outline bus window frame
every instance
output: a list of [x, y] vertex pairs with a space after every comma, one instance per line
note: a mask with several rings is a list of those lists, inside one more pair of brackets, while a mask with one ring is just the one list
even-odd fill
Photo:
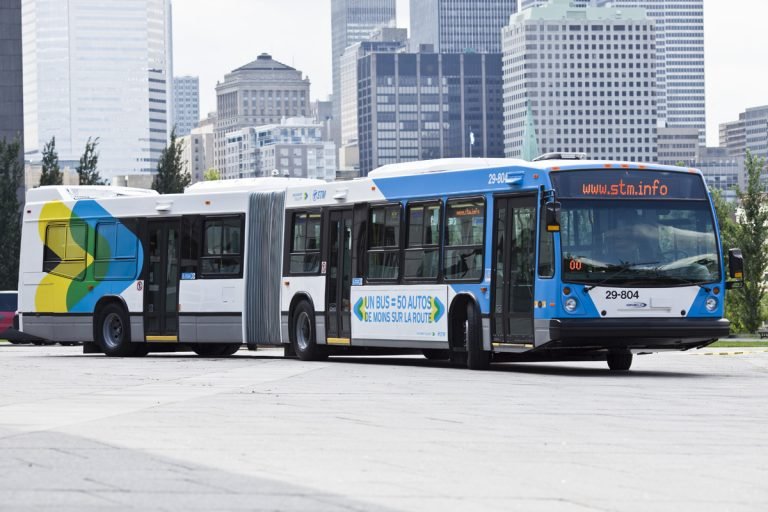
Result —
[[[405, 219], [401, 219], [405, 222], [404, 232], [404, 239], [401, 252], [402, 282], [409, 284], [434, 283], [441, 283], [443, 280], [443, 253], [445, 237], [444, 231], [446, 207], [442, 198], [427, 198], [407, 202], [405, 206]], [[439, 210], [438, 215], [440, 224], [438, 227], [438, 243], [435, 245], [422, 245], [410, 248], [408, 247], [410, 234], [410, 222], [409, 211], [411, 207], [417, 207], [421, 206], [426, 207], [437, 205]], [[434, 249], [438, 252], [437, 273], [436, 277], [409, 277], [405, 275], [405, 255], [409, 252], [423, 252]]]
[[[489, 199], [484, 195], [473, 195], [469, 196], [460, 196], [448, 197], [445, 202], [443, 218], [444, 226], [444, 231], [441, 246], [441, 282], [450, 283], [481, 283], [485, 281], [487, 238], [488, 214], [493, 208], [489, 208]], [[464, 201], [476, 201], [479, 200], [483, 202], [483, 239], [480, 245], [481, 249], [481, 259], [482, 265], [479, 278], [475, 279], [452, 279], [448, 278], [444, 270], [445, 264], [445, 254], [446, 250], [463, 248], [476, 247], [475, 245], [471, 246], [466, 245], [449, 247], [447, 244], [448, 238], [448, 224], [447, 220], [448, 210], [448, 206], [450, 202]], [[495, 219], [492, 218], [490, 222], [495, 223]]]
[[[544, 197], [540, 197], [538, 207], [539, 211], [537, 217], [538, 228], [536, 250], [536, 276], [541, 279], [549, 280], [554, 279], [557, 273], [557, 264], [558, 260], [557, 251], [557, 242], [555, 236], [558, 232], [551, 232], [547, 230], [546, 215], [546, 206], [548, 202]], [[541, 273], [542, 249], [542, 240], [544, 235], [548, 235], [552, 237], [551, 256], [552, 260], [551, 275], [545, 275]]]
[[[201, 215], [200, 227], [201, 231], [200, 240], [200, 254], [198, 260], [198, 266], [200, 279], [242, 279], [244, 274], [245, 252], [246, 247], [244, 213], [234, 213], [230, 214]], [[238, 219], [240, 224], [240, 252], [229, 256], [236, 256], [239, 260], [239, 272], [235, 273], [209, 272], [205, 272], [203, 262], [206, 260], [223, 259], [224, 253], [214, 256], [206, 255], [206, 229], [209, 222], [227, 219]], [[179, 243], [181, 243], [181, 234], [180, 232]]]
[[[317, 276], [322, 274], [325, 234], [327, 213], [325, 208], [314, 208], [312, 209], [298, 209], [286, 211], [286, 237], [284, 245], [284, 261], [283, 263], [285, 271], [283, 272], [285, 276]], [[320, 214], [320, 236], [317, 250], [296, 252], [292, 251], [295, 231], [295, 217], [303, 214]], [[291, 259], [294, 254], [313, 254], [318, 253], [318, 267], [317, 271], [311, 272], [291, 272]]]
[[[53, 252], [49, 247], [48, 243], [49, 237], [49, 231], [51, 227], [60, 227], [66, 230], [67, 241], [69, 238], [72, 225], [82, 227], [85, 231], [85, 236], [86, 246], [89, 246], [90, 229], [88, 223], [84, 221], [74, 221], [59, 220], [46, 223], [45, 236], [43, 243], [42, 272], [73, 281], [85, 281], [88, 272], [87, 257], [88, 252], [86, 248], [81, 248], [83, 252], [83, 257], [76, 259], [61, 259], [48, 271], [48, 263], [52, 263], [55, 261], [46, 259], [48, 251]], [[75, 276], [72, 276], [52, 271], [61, 263], [81, 263], [84, 269]], [[67, 243], [65, 239], [65, 252]]]
[[[402, 201], [388, 201], [384, 202], [379, 202], [367, 203], [366, 224], [367, 222], [364, 255], [364, 274], [366, 283], [379, 284], [400, 284], [403, 279], [403, 260], [404, 238], [404, 217], [403, 213], [405, 209]], [[373, 224], [371, 220], [372, 210], [376, 208], [386, 208], [397, 206], [399, 210], [399, 226], [398, 245], [381, 248], [371, 249], [370, 245], [372, 237], [370, 232], [373, 228]], [[397, 253], [398, 257], [397, 273], [397, 277], [393, 278], [371, 278], [369, 275], [369, 255], [372, 253]]]

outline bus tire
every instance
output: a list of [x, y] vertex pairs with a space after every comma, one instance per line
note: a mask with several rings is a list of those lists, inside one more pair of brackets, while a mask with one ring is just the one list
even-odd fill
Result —
[[491, 352], [484, 350], [482, 335], [482, 326], [480, 316], [474, 303], [470, 302], [467, 306], [467, 313], [463, 331], [467, 353], [467, 367], [472, 370], [486, 370], [489, 368], [492, 356]]
[[234, 354], [240, 349], [241, 345], [240, 343], [230, 343], [226, 344], [218, 343], [199, 343], [191, 346], [192, 350], [199, 356], [204, 357], [228, 357]]
[[297, 357], [303, 361], [314, 361], [326, 359], [328, 355], [326, 348], [318, 345], [316, 341], [315, 316], [313, 307], [306, 301], [302, 301], [297, 304], [292, 317], [291, 332], [291, 342]]
[[110, 357], [131, 357], [137, 354], [136, 344], [131, 343], [130, 323], [125, 309], [116, 303], [109, 303], [99, 310], [96, 325], [96, 340], [103, 353]]
[[627, 350], [628, 351], [612, 351], [607, 354], [607, 362], [608, 366], [611, 371], [627, 371], [630, 369], [633, 359], [633, 353]]
[[422, 352], [425, 358], [432, 361], [441, 361], [450, 359], [450, 351], [441, 349], [423, 349]]

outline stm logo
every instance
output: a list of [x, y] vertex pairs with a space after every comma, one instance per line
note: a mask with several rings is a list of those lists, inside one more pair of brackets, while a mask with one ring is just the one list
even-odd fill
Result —
[[646, 308], [648, 304], [641, 302], [636, 302], [632, 303], [628, 303], [624, 306], [628, 307], [626, 308], [642, 309]]
[[324, 190], [313, 190], [312, 195], [312, 201], [317, 201], [325, 199], [326, 195], [326, 191]]

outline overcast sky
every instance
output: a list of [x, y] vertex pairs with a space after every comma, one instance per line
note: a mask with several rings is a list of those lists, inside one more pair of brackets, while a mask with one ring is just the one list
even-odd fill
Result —
[[[226, 73], [254, 59], [262, 52], [271, 53], [275, 59], [300, 69], [310, 78], [312, 99], [326, 97], [331, 91], [331, 35], [330, 0], [174, 0], [174, 71], [176, 75], [190, 74], [200, 76], [202, 115], [215, 109], [215, 85]], [[716, 146], [718, 141], [717, 124], [734, 119], [747, 107], [768, 104], [768, 35], [765, 28], [768, 15], [768, 0], [704, 0], [706, 45], [707, 131], [708, 143]], [[397, 0], [399, 26], [409, 26], [408, 0]]]

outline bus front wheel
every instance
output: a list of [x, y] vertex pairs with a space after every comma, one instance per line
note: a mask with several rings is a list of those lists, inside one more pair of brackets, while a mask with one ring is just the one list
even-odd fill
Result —
[[628, 351], [619, 351], [609, 352], [607, 356], [607, 362], [608, 366], [611, 371], [628, 371], [631, 366], [633, 358], [632, 352]]
[[302, 301], [295, 307], [291, 329], [291, 342], [296, 355], [301, 361], [313, 361], [325, 359], [328, 356], [326, 347], [321, 347], [316, 343], [315, 316], [314, 310], [310, 304], [306, 301]]

